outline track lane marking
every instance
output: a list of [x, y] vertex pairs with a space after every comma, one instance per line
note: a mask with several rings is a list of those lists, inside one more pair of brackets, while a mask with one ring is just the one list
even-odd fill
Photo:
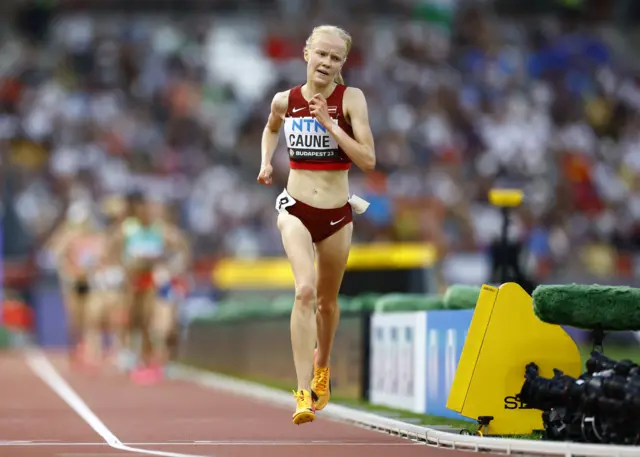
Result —
[[115, 436], [72, 388], [46, 357], [43, 352], [37, 349], [30, 349], [25, 351], [27, 364], [31, 370], [94, 430], [98, 434], [102, 437], [109, 446], [115, 449], [132, 453], [142, 454], [163, 457], [212, 457], [192, 454], [177, 453], [143, 449], [127, 445], [123, 443]]

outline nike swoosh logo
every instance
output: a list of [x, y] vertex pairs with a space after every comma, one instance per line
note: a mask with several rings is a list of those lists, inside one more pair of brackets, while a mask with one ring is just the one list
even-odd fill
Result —
[[296, 108], [292, 110], [292, 113], [296, 113], [297, 112], [305, 109], [305, 107], [299, 107], [301, 108]]
[[340, 219], [339, 220], [334, 222], [335, 221], [331, 221], [330, 224], [331, 226], [332, 224], [332, 226], [337, 224], [341, 222], [341, 221], [345, 219], [345, 217], [344, 217]]

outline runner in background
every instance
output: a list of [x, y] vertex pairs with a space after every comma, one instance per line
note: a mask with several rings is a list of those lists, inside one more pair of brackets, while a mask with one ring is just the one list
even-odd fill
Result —
[[153, 330], [158, 346], [160, 362], [165, 365], [175, 360], [177, 353], [177, 346], [179, 338], [179, 323], [178, 319], [180, 307], [187, 295], [189, 286], [189, 271], [191, 260], [190, 246], [186, 235], [181, 231], [172, 214], [168, 205], [162, 203], [158, 203], [153, 206], [154, 217], [158, 218], [164, 226], [166, 230], [172, 233], [177, 244], [177, 251], [172, 254], [163, 265], [158, 266], [154, 273], [154, 277], [157, 288], [157, 304], [154, 315], [153, 324]]
[[[158, 305], [158, 283], [162, 283], [163, 269], [169, 269], [169, 277], [173, 276], [172, 264], [168, 262], [172, 254], [182, 252], [181, 240], [175, 230], [160, 221], [153, 213], [153, 205], [141, 194], [132, 195], [133, 216], [126, 219], [111, 241], [109, 250], [110, 254], [123, 261], [126, 278], [126, 300], [129, 312], [127, 327], [129, 348], [133, 349], [137, 359], [131, 372], [132, 380], [142, 384], [148, 384], [156, 382], [162, 378], [163, 372], [161, 353], [164, 345], [159, 342], [153, 326]], [[136, 351], [137, 343], [133, 338], [140, 335], [140, 350]], [[125, 369], [131, 369], [130, 365]]]
[[111, 350], [114, 364], [121, 370], [127, 372], [133, 369], [137, 359], [132, 340], [129, 321], [130, 319], [131, 295], [128, 272], [124, 264], [124, 248], [121, 243], [127, 226], [135, 223], [135, 209], [136, 203], [140, 198], [140, 194], [133, 192], [122, 198], [114, 197], [103, 201], [103, 212], [107, 218], [108, 230], [108, 250], [106, 262], [119, 268], [123, 277], [122, 285], [118, 290], [117, 303], [110, 309], [112, 327], [114, 334]]
[[[71, 219], [72, 214], [68, 211], [64, 220], [57, 226], [44, 246], [44, 249], [50, 253], [55, 267], [62, 297], [64, 307], [67, 318], [67, 344], [75, 346], [79, 339], [80, 329], [76, 327], [78, 321], [69, 317], [72, 313], [73, 309], [71, 305], [72, 283], [66, 279], [61, 259], [61, 254], [68, 240], [73, 237], [78, 228], [78, 222]], [[76, 359], [76, 352], [73, 350], [69, 350], [69, 362], [74, 363]]]
[[105, 345], [109, 345], [108, 337], [110, 328], [109, 321], [109, 316], [111, 301], [110, 293], [117, 284], [122, 282], [122, 277], [115, 276], [112, 267], [106, 262], [107, 234], [104, 228], [93, 233], [92, 242], [95, 246], [95, 259], [90, 270], [86, 274], [89, 291], [84, 305], [83, 316], [83, 367], [94, 372], [101, 368], [105, 353]]
[[99, 265], [104, 247], [104, 238], [93, 222], [91, 216], [91, 208], [88, 203], [76, 202], [69, 207], [67, 221], [70, 225], [66, 227], [54, 243], [53, 249], [57, 259], [58, 271], [61, 278], [62, 287], [66, 308], [69, 333], [70, 361], [75, 367], [84, 366], [86, 362], [83, 341], [86, 330], [86, 313], [91, 294], [90, 280]]
[[87, 311], [85, 340], [87, 344], [87, 356], [94, 367], [106, 359], [110, 359], [116, 364], [119, 351], [126, 345], [125, 334], [127, 308], [125, 304], [124, 282], [125, 276], [121, 262], [107, 252], [107, 247], [114, 232], [121, 230], [121, 225], [127, 215], [127, 203], [121, 196], [113, 196], [104, 199], [101, 203], [100, 207], [105, 223], [101, 234], [104, 247], [99, 266], [91, 279], [91, 287], [92, 291]]

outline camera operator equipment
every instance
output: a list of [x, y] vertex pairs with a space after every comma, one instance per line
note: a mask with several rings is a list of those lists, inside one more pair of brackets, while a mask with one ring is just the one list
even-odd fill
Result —
[[541, 377], [536, 363], [529, 363], [525, 370], [525, 381], [519, 394], [520, 400], [530, 408], [542, 410], [542, 415], [546, 439], [615, 444], [637, 445], [640, 441], [640, 366], [628, 360], [616, 361], [595, 350], [586, 364], [587, 371], [576, 379], [566, 375], [559, 370], [555, 370], [552, 379]]

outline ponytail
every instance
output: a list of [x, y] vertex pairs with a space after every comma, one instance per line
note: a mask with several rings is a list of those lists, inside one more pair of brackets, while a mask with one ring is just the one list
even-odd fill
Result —
[[339, 84], [342, 85], [344, 85], [344, 81], [343, 77], [341, 73], [341, 71], [340, 70], [336, 76], [335, 75], [334, 81]]

